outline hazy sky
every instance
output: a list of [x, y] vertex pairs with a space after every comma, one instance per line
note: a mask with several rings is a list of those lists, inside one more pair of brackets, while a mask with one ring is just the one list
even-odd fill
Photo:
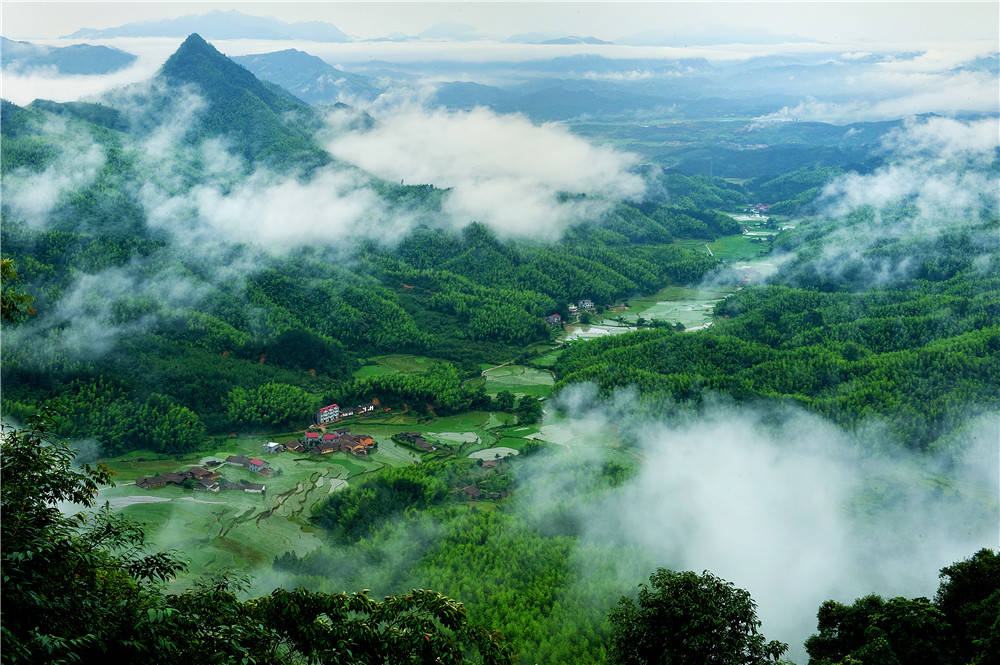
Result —
[[744, 30], [833, 42], [864, 40], [876, 42], [946, 41], [973, 39], [997, 39], [1000, 21], [1000, 3], [994, 2], [818, 2], [644, 2], [531, 2], [511, 3], [343, 2], [286, 3], [266, 2], [21, 2], [6, 0], [2, 1], [2, 35], [15, 39], [56, 38], [82, 28], [111, 27], [134, 21], [168, 18], [218, 9], [279, 18], [286, 21], [319, 20], [329, 22], [354, 37], [371, 38], [398, 32], [415, 35], [442, 20], [470, 24], [487, 35], [502, 38], [512, 34], [536, 31], [595, 36], [610, 40], [648, 31], [718, 31], [739, 36]]

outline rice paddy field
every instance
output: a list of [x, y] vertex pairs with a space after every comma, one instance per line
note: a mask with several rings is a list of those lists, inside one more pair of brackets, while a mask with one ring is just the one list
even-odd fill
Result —
[[634, 324], [639, 316], [648, 320], [657, 319], [682, 324], [687, 328], [695, 328], [711, 322], [715, 305], [734, 291], [733, 286], [713, 287], [691, 287], [669, 286], [650, 296], [629, 299], [629, 310], [619, 315], [627, 322]]
[[[116, 486], [101, 489], [98, 500], [100, 506], [106, 501], [112, 509], [145, 524], [150, 550], [174, 549], [184, 553], [190, 567], [170, 585], [177, 590], [188, 585], [206, 571], [229, 570], [247, 572], [255, 568], [268, 569], [274, 558], [292, 549], [301, 555], [322, 545], [322, 534], [308, 522], [313, 507], [329, 495], [389, 466], [419, 463], [423, 454], [392, 442], [391, 435], [405, 431], [418, 431], [441, 446], [439, 453], [463, 457], [499, 445], [516, 419], [508, 413], [473, 412], [419, 422], [415, 416], [399, 414], [344, 422], [353, 432], [371, 435], [378, 443], [377, 451], [368, 457], [358, 457], [338, 452], [323, 456], [292, 453], [264, 454], [261, 446], [268, 441], [285, 442], [301, 438], [302, 432], [244, 434], [234, 438], [216, 437], [201, 450], [188, 456], [169, 458], [139, 450], [120, 457], [103, 460], [115, 473]], [[179, 472], [196, 465], [213, 467], [231, 454], [262, 458], [270, 464], [274, 475], [266, 477], [239, 467], [223, 464], [216, 469], [226, 480], [266, 484], [265, 494], [253, 494], [238, 490], [211, 492], [190, 490], [175, 485], [145, 490], [134, 485], [136, 479], [168, 472]]]
[[731, 262], [736, 261], [748, 261], [759, 257], [768, 249], [768, 245], [763, 238], [739, 234], [720, 237], [713, 241], [689, 239], [683, 239], [675, 240], [675, 244], [692, 250], [706, 252], [710, 249], [713, 255], [720, 260]]
[[527, 395], [537, 397], [546, 397], [551, 391], [554, 381], [551, 371], [522, 365], [506, 365], [485, 370], [484, 376], [470, 381], [470, 386], [485, 386], [486, 392], [493, 395], [505, 390], [519, 396]]
[[547, 351], [531, 359], [530, 361], [533, 366], [544, 368], [550, 368], [554, 366], [559, 356], [564, 349], [560, 346]]

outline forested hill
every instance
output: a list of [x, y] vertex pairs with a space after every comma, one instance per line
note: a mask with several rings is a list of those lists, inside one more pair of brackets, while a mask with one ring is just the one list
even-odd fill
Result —
[[233, 61], [245, 67], [261, 79], [284, 87], [304, 101], [315, 104], [332, 104], [344, 99], [351, 100], [357, 98], [372, 101], [383, 91], [368, 77], [340, 70], [318, 57], [296, 49], [287, 49], [282, 51], [233, 57]]
[[[799, 258], [785, 265], [771, 285], [747, 288], [716, 306], [717, 324], [695, 336], [666, 330], [645, 331], [576, 344], [556, 362], [561, 387], [584, 381], [596, 382], [604, 392], [633, 385], [658, 409], [671, 401], [699, 403], [708, 392], [721, 392], [739, 400], [776, 399], [798, 403], [848, 427], [887, 422], [891, 437], [879, 442], [890, 447], [896, 443], [913, 449], [950, 448], [969, 417], [1000, 407], [1000, 224], [995, 218], [984, 222], [954, 223], [954, 228], [932, 238], [884, 240], [857, 256], [844, 258], [832, 276], [808, 259], [822, 252], [823, 235], [800, 248]], [[878, 285], [879, 275], [901, 273], [901, 278]], [[787, 246], [797, 237], [811, 237], [809, 227], [789, 236]]]
[[323, 164], [330, 158], [316, 146], [312, 137], [319, 124], [319, 120], [312, 108], [278, 86], [259, 80], [251, 73], [222, 54], [198, 35], [192, 33], [164, 64], [158, 75], [171, 88], [181, 88], [186, 85], [194, 86], [208, 104], [208, 109], [200, 115], [197, 136], [225, 136], [236, 144], [244, 156], [250, 159], [272, 159], [288, 165]]
[[[603, 213], [569, 228], [558, 243], [498, 238], [486, 225], [470, 224], [460, 231], [438, 225], [446, 189], [388, 183], [333, 162], [317, 145], [309, 128], [316, 117], [310, 107], [256, 78], [192, 34], [149, 85], [115, 91], [97, 104], [37, 102], [25, 108], [3, 103], [3, 254], [16, 262], [21, 286], [35, 297], [36, 315], [4, 329], [4, 412], [21, 418], [55, 397], [63, 400], [62, 434], [95, 437], [111, 451], [138, 448], [189, 450], [208, 432], [221, 432], [246, 418], [231, 408], [240, 391], [256, 391], [265, 406], [249, 420], [263, 427], [300, 423], [319, 402], [355, 393], [352, 374], [360, 359], [389, 352], [418, 352], [458, 364], [460, 372], [440, 374], [454, 382], [479, 373], [479, 364], [511, 361], [533, 342], [548, 342], [554, 333], [543, 319], [586, 297], [601, 305], [667, 284], [695, 282], [718, 264], [697, 242], [694, 250], [673, 242], [677, 238], [708, 239], [740, 231], [731, 217], [702, 207], [707, 202], [728, 210], [745, 204], [737, 187], [707, 178], [668, 181], [672, 199], [654, 196], [640, 204], [606, 201]], [[295, 247], [270, 247], [252, 238], [255, 210], [217, 227], [216, 214], [262, 187], [278, 193], [310, 186], [314, 177], [351, 184], [347, 195], [374, 201], [378, 209], [364, 226], [336, 235], [310, 224]], [[421, 222], [406, 236], [370, 239], [369, 228], [401, 219]], [[28, 190], [55, 175], [51, 204], [28, 206]], [[289, 221], [303, 214], [291, 207]]]

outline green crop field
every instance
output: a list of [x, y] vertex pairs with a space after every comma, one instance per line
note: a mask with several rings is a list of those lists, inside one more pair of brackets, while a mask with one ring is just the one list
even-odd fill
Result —
[[550, 368], [554, 366], [560, 354], [563, 352], [564, 348], [560, 346], [553, 349], [531, 359], [530, 361], [532, 365], [543, 368]]
[[743, 235], [723, 236], [709, 245], [714, 255], [721, 260], [730, 261], [744, 261], [756, 258], [766, 251], [769, 246], [766, 242], [755, 240]]
[[364, 365], [353, 373], [354, 378], [364, 378], [389, 374], [402, 373], [413, 373], [425, 371], [433, 364], [440, 361], [428, 357], [408, 354], [391, 354], [369, 358], [367, 362], [374, 363]]
[[[212, 438], [200, 452], [172, 458], [141, 450], [103, 461], [115, 472], [116, 486], [102, 489], [98, 500], [146, 525], [150, 550], [177, 549], [189, 557], [189, 568], [170, 585], [179, 589], [207, 571], [268, 568], [273, 558], [289, 550], [305, 553], [321, 545], [322, 534], [309, 523], [311, 508], [331, 493], [382, 468], [419, 462], [421, 454], [392, 442], [391, 435], [404, 431], [420, 431], [430, 439], [443, 442], [454, 454], [463, 456], [498, 445], [503, 429], [510, 426], [516, 418], [506, 413], [472, 412], [421, 422], [414, 415], [395, 414], [390, 418], [358, 419], [345, 423], [353, 432], [369, 434], [379, 443], [376, 451], [368, 457], [357, 457], [338, 452], [320, 456], [290, 452], [263, 454], [262, 444], [269, 441], [285, 442], [301, 438], [301, 431]], [[195, 465], [207, 465], [233, 454], [265, 459], [274, 473], [269, 478], [239, 467], [222, 464], [217, 470], [226, 480], [263, 483], [268, 488], [264, 496], [231, 489], [214, 493], [190, 490], [173, 485], [147, 490], [133, 485], [137, 478], [185, 470]], [[510, 448], [520, 448], [525, 442], [514, 440]]]
[[711, 321], [715, 304], [733, 292], [732, 287], [718, 287], [704, 288], [669, 286], [651, 296], [629, 299], [629, 310], [620, 315], [626, 322], [634, 323], [639, 316], [649, 320], [655, 319], [681, 323], [687, 328], [699, 326]]
[[499, 392], [505, 390], [519, 396], [524, 395], [539, 397], [545, 397], [550, 393], [554, 380], [550, 371], [521, 365], [508, 365], [487, 370], [485, 377], [473, 379], [468, 382], [473, 386], [484, 386], [487, 393], [494, 395]]

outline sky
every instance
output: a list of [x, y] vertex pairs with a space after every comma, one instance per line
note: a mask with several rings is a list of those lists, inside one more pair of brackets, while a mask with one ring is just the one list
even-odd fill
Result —
[[649, 31], [718, 31], [733, 35], [763, 33], [830, 42], [904, 42], [997, 39], [1000, 21], [1000, 3], [994, 2], [728, 2], [524, 2], [520, 3], [472, 2], [429, 3], [425, 2], [316, 2], [312, 3], [238, 2], [22, 2], [6, 0], [2, 3], [2, 35], [17, 39], [53, 39], [83, 28], [107, 28], [130, 22], [174, 17], [214, 10], [235, 10], [254, 15], [275, 17], [289, 22], [313, 20], [328, 21], [355, 38], [375, 38], [397, 32], [414, 35], [443, 20], [472, 25], [485, 35], [501, 39], [515, 33], [534, 32], [591, 35], [610, 41]]

